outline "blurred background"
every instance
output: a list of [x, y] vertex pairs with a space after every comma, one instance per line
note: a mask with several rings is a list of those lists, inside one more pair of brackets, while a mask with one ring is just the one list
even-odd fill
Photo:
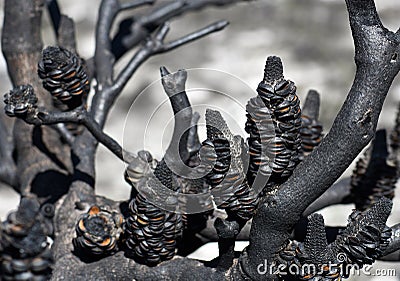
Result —
[[[167, 147], [172, 128], [171, 124], [159, 124], [157, 120], [166, 122], [172, 118], [172, 109], [158, 110], [159, 106], [167, 101], [160, 88], [159, 77], [159, 67], [164, 64], [170, 70], [201, 68], [211, 69], [223, 75], [211, 75], [189, 74], [188, 87], [213, 89], [223, 86], [233, 98], [230, 105], [222, 95], [206, 93], [202, 95], [199, 91], [189, 92], [189, 97], [194, 103], [222, 108], [224, 116], [235, 132], [244, 134], [245, 106], [246, 100], [253, 95], [258, 83], [262, 78], [266, 56], [277, 55], [283, 59], [285, 76], [297, 84], [299, 98], [304, 101], [308, 89], [316, 89], [321, 95], [320, 119], [324, 126], [324, 131], [328, 131], [351, 85], [355, 70], [354, 59], [354, 49], [344, 0], [287, 0], [273, 1], [259, 0], [246, 3], [242, 3], [226, 8], [208, 8], [202, 11], [190, 13], [171, 22], [171, 31], [166, 40], [174, 39], [221, 19], [227, 19], [231, 24], [224, 30], [168, 53], [151, 58], [136, 72], [115, 105], [106, 124], [105, 131], [131, 151], [136, 151], [145, 148], [150, 150], [156, 158], [160, 158]], [[95, 38], [94, 32], [100, 0], [59, 0], [62, 12], [73, 18], [76, 25], [78, 51], [83, 58], [93, 57]], [[98, 193], [116, 200], [126, 200], [129, 196], [130, 189], [123, 179], [124, 164], [100, 145], [97, 156], [96, 188]], [[379, 128], [391, 129], [394, 123], [397, 106], [400, 96], [400, 85], [398, 77], [391, 88], [379, 121]], [[400, 8], [399, 2], [395, 0], [377, 0], [376, 2], [383, 24], [391, 30], [397, 30], [400, 26], [399, 16]], [[328, 225], [345, 225], [353, 206], [334, 206], [322, 211]], [[16, 193], [8, 187], [0, 186], [0, 216], [3, 220], [7, 213], [16, 207], [19, 199]], [[0, 58], [0, 92], [5, 94], [11, 87], [4, 59]], [[54, 34], [46, 12], [43, 19], [43, 37], [46, 45], [54, 45]], [[388, 225], [400, 222], [399, 210], [400, 202], [397, 198]], [[215, 245], [210, 245], [198, 256], [207, 259], [216, 256]], [[360, 276], [351, 280], [398, 280], [398, 277], [370, 277]], [[229, 90], [230, 81], [219, 77], [234, 77], [241, 81], [239, 88]], [[117, 65], [116, 72], [120, 71], [133, 54], [134, 50], [124, 56]], [[393, 268], [398, 267], [389, 263], [376, 263], [373, 268]], [[158, 113], [150, 125], [146, 113]], [[117, 18], [116, 23], [133, 13], [124, 12]], [[200, 135], [205, 136], [204, 126], [200, 125]], [[3, 7], [0, 8], [0, 22], [3, 22]], [[345, 176], [350, 175], [354, 165], [346, 171]], [[140, 97], [141, 103], [135, 101], [136, 96]], [[242, 95], [238, 89], [245, 89]], [[146, 132], [145, 139], [142, 132]]]

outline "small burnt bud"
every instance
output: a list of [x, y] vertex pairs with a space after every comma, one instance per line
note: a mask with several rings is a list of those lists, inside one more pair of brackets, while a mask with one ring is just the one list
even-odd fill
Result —
[[30, 111], [36, 108], [37, 101], [38, 101], [32, 86], [28, 84], [29, 85], [21, 85], [16, 87], [9, 92], [4, 95], [5, 108], [5, 112], [8, 116], [13, 117], [20, 117], [26, 115]]
[[95, 256], [105, 256], [113, 254], [118, 250], [118, 241], [122, 232], [123, 217], [119, 214], [111, 211], [106, 207], [100, 207], [95, 205], [90, 208], [88, 212], [84, 214], [80, 217], [76, 226], [76, 231], [77, 237], [72, 241], [76, 249], [81, 249], [86, 253]]

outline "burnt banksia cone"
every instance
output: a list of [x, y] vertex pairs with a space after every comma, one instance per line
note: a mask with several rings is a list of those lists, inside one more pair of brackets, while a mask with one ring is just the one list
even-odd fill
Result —
[[134, 257], [139, 262], [153, 266], [163, 261], [171, 259], [175, 255], [177, 247], [177, 240], [181, 237], [183, 228], [181, 215], [177, 213], [161, 209], [147, 199], [150, 196], [159, 203], [166, 204], [170, 207], [177, 207], [177, 201], [172, 198], [173, 202], [169, 202], [168, 192], [176, 191], [178, 187], [173, 180], [171, 171], [163, 159], [157, 165], [153, 174], [146, 175], [138, 182], [137, 187], [138, 191], [133, 199], [129, 202], [129, 214], [125, 225], [127, 237], [126, 243], [128, 248], [128, 254]]
[[20, 205], [18, 210], [9, 214], [7, 219], [2, 225], [2, 235], [0, 243], [2, 250], [0, 256], [0, 280], [48, 280], [51, 274], [51, 267], [53, 260], [47, 241], [47, 236], [52, 234], [53, 230], [43, 213], [40, 209], [40, 205], [36, 199], [26, 197], [21, 199]]
[[397, 159], [388, 152], [386, 133], [384, 130], [378, 130], [371, 145], [366, 151], [362, 157], [358, 161], [355, 169], [351, 178], [351, 195], [352, 199], [355, 203], [357, 210], [364, 211], [377, 202], [383, 197], [391, 199], [394, 197], [395, 186], [398, 178], [397, 165]]
[[307, 233], [304, 242], [300, 242], [293, 240], [289, 240], [287, 244], [276, 254], [273, 264], [279, 267], [281, 271], [285, 272], [285, 276], [293, 274], [289, 267], [294, 266], [301, 270], [297, 272], [294, 280], [341, 280], [349, 274], [347, 265], [357, 265], [361, 268], [364, 264], [372, 264], [377, 258], [381, 256], [389, 244], [392, 232], [390, 228], [386, 226], [386, 222], [391, 211], [392, 203], [390, 199], [383, 198], [369, 209], [363, 212], [355, 211], [349, 216], [347, 227], [336, 237], [335, 241], [328, 245], [324, 222], [322, 216], [318, 214], [313, 214], [308, 217]]
[[277, 57], [268, 57], [264, 72], [264, 79], [259, 85], [257, 89], [258, 94], [266, 106], [271, 112], [271, 116], [275, 129], [275, 137], [271, 142], [269, 146], [269, 152], [274, 156], [274, 160], [272, 164], [272, 177], [277, 178], [287, 178], [292, 172], [299, 161], [298, 157], [298, 153], [300, 149], [301, 141], [300, 137], [301, 117], [300, 102], [296, 94], [296, 87], [293, 81], [284, 79], [283, 74], [283, 69], [281, 60]]
[[294, 280], [341, 280], [340, 269], [338, 266], [333, 266], [333, 263], [336, 262], [336, 257], [331, 255], [331, 254], [328, 250], [328, 245], [323, 217], [319, 214], [313, 214], [308, 217], [307, 232], [304, 242], [299, 242], [295, 240], [290, 240], [284, 248], [277, 253], [275, 262], [281, 267], [285, 274], [292, 275], [294, 271], [290, 270], [291, 265], [299, 269], [296, 273]]
[[319, 98], [319, 94], [314, 90], [309, 90], [308, 94], [302, 110], [302, 115], [301, 117], [302, 123], [300, 131], [301, 141], [301, 149], [300, 160], [304, 160], [314, 149], [314, 148], [318, 146], [322, 140], [323, 135], [322, 134], [323, 128], [321, 124], [318, 120], [320, 99]]
[[76, 226], [76, 231], [77, 237], [72, 241], [77, 251], [83, 250], [86, 253], [93, 256], [106, 256], [115, 253], [118, 249], [118, 241], [121, 235], [122, 231], [123, 217], [119, 214], [110, 210], [106, 206], [101, 207], [95, 205], [90, 208], [89, 211], [81, 216]]
[[89, 83], [83, 60], [76, 54], [64, 48], [56, 46], [50, 46], [43, 50], [42, 57], [38, 65], [38, 75], [43, 81], [43, 87], [51, 93], [53, 97], [65, 104], [71, 109], [81, 105], [83, 101], [86, 97], [90, 89]]
[[250, 99], [246, 107], [247, 115], [246, 113], [247, 119], [245, 129], [250, 136], [247, 140], [249, 148], [249, 165], [247, 175], [249, 181], [252, 185], [258, 172], [261, 176], [261, 178], [268, 178], [272, 173], [272, 169], [270, 166], [271, 157], [267, 152], [267, 146], [270, 140], [274, 137], [275, 133], [273, 122], [272, 122], [269, 109], [264, 104], [260, 97], [255, 97]]
[[140, 262], [150, 265], [155, 265], [163, 261], [171, 259], [175, 255], [177, 244], [177, 238], [181, 235], [182, 229], [182, 223], [180, 215], [162, 210], [148, 201], [148, 200], [139, 193], [129, 204], [130, 215], [127, 220], [126, 225], [128, 237], [127, 242], [127, 246], [132, 252], [135, 258]]
[[[226, 137], [225, 133], [227, 128], [225, 123], [218, 111], [206, 110], [206, 117], [207, 140], [203, 142], [203, 150], [208, 157], [205, 160], [209, 162], [216, 160], [211, 173], [207, 175], [207, 179], [209, 184], [214, 187], [220, 184], [223, 180], [225, 176], [229, 169], [231, 160], [230, 147], [229, 141]], [[215, 155], [210, 151], [215, 150]]]
[[13, 89], [9, 92], [4, 95], [5, 108], [5, 112], [8, 116], [13, 117], [20, 117], [25, 116], [28, 112], [33, 110], [36, 108], [37, 98], [35, 94], [32, 86], [28, 84], [29, 85], [24, 85], [18, 86]]
[[[211, 172], [207, 176], [211, 189], [211, 193], [218, 208], [225, 209], [230, 218], [246, 221], [250, 219], [254, 214], [258, 201], [258, 195], [248, 184], [244, 170], [242, 156], [245, 149], [243, 139], [239, 136], [234, 136], [230, 131], [224, 119], [218, 111], [206, 110], [207, 142], [215, 149], [216, 159], [215, 164]], [[212, 154], [208, 152], [209, 160], [211, 160]]]
[[388, 246], [392, 231], [386, 224], [387, 219], [390, 214], [392, 206], [391, 200], [383, 197], [369, 209], [363, 212], [355, 211], [350, 215], [347, 226], [343, 233], [336, 238], [335, 242], [330, 245], [330, 252], [336, 255], [339, 253], [344, 253], [346, 257], [345, 263], [355, 264], [362, 266], [366, 264], [372, 264], [383, 252]]
[[[254, 179], [258, 171], [265, 176], [271, 175], [269, 181], [279, 183], [287, 179], [299, 162], [299, 152], [301, 148], [301, 140], [300, 136], [301, 118], [300, 102], [296, 94], [296, 87], [293, 82], [284, 78], [283, 73], [283, 66], [280, 58], [271, 55], [267, 60], [264, 72], [264, 79], [259, 84], [257, 89], [258, 97], [251, 99], [246, 107], [248, 120], [246, 124], [246, 131], [251, 135], [248, 140], [250, 159], [250, 163], [256, 163], [250, 165], [248, 175], [250, 179]], [[264, 120], [268, 115], [268, 111], [270, 116], [269, 120]], [[268, 130], [271, 126], [272, 122], [274, 130]]]

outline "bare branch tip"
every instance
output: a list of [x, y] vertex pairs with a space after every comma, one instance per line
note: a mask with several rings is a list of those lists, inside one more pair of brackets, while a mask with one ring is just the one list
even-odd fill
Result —
[[170, 24], [169, 22], [165, 22], [161, 27], [157, 33], [156, 36], [156, 40], [162, 42], [164, 40], [170, 29]]
[[170, 73], [166, 67], [165, 66], [161, 66], [160, 69], [160, 73], [162, 77], [163, 77], [170, 74]]
[[215, 23], [216, 29], [214, 30], [218, 31], [223, 29], [230, 24], [229, 21], [226, 20], [222, 20]]
[[155, 0], [136, 0], [128, 3], [124, 3], [120, 4], [120, 8], [121, 12], [123, 10], [131, 9], [146, 5], [153, 5], [155, 2]]
[[184, 91], [187, 78], [187, 74], [186, 70], [181, 69], [171, 74], [168, 69], [164, 66], [162, 66], [161, 68], [160, 66], [160, 71], [162, 78], [162, 83], [165, 90], [168, 95], [175, 94], [179, 92]]

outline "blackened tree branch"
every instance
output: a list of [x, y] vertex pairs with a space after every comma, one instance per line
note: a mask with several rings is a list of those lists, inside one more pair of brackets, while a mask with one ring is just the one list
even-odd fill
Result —
[[62, 15], [58, 29], [57, 38], [58, 45], [63, 47], [74, 52], [76, 52], [76, 44], [75, 27], [74, 20], [64, 15]]
[[164, 39], [170, 29], [168, 23], [164, 24], [155, 35], [148, 39], [146, 42], [134, 56], [129, 63], [125, 69], [121, 71], [116, 80], [113, 87], [116, 95], [121, 91], [128, 81], [133, 74], [142, 63], [151, 56], [154, 55], [164, 53], [172, 50], [178, 47], [203, 37], [214, 32], [222, 30], [223, 28], [227, 26], [228, 22], [224, 21], [219, 21], [217, 22], [181, 38], [168, 43], [164, 43]]
[[[2, 50], [7, 62], [9, 75], [14, 85], [32, 84], [39, 98], [39, 105], [52, 109], [52, 103], [51, 96], [44, 91], [37, 76], [37, 66], [42, 48], [42, 43], [40, 34], [42, 9], [44, 6], [44, 0], [37, 0], [33, 1], [5, 1], [5, 15], [2, 36]], [[17, 165], [17, 171], [18, 177], [17, 188], [19, 192], [24, 193], [35, 192], [47, 197], [49, 193], [61, 191], [49, 190], [48, 187], [53, 183], [59, 180], [60, 182], [66, 178], [71, 165], [68, 157], [65, 157], [69, 149], [60, 142], [58, 133], [50, 128], [43, 128], [43, 130], [30, 126], [20, 120], [16, 120], [13, 131], [15, 143], [16, 156], [18, 154]], [[37, 175], [49, 174], [49, 177], [41, 177]]]
[[155, 7], [149, 13], [136, 17], [127, 19], [121, 22], [120, 29], [112, 41], [112, 50], [116, 60], [123, 56], [126, 52], [136, 46], [165, 22], [170, 20], [187, 12], [200, 10], [206, 7], [216, 6], [218, 7], [232, 5], [240, 2], [249, 1], [247, 0], [187, 0], [185, 1], [166, 1]]
[[28, 115], [25, 121], [31, 124], [38, 125], [50, 125], [62, 123], [73, 123], [80, 124], [84, 125], [95, 138], [119, 158], [129, 164], [132, 160], [132, 154], [126, 151], [111, 137], [104, 133], [100, 127], [82, 107], [80, 107], [74, 110], [65, 112], [55, 112], [37, 111], [30, 115]]
[[303, 216], [307, 217], [309, 215], [326, 207], [338, 204], [346, 204], [353, 203], [350, 197], [351, 191], [350, 178], [345, 178], [340, 180], [329, 188], [317, 199], [311, 204], [307, 208], [303, 214]]
[[59, 35], [59, 31], [61, 19], [61, 13], [58, 2], [57, 0], [47, 0], [46, 2], [47, 8], [49, 12], [52, 24], [57, 38]]
[[12, 122], [6, 122], [10, 120], [5, 120], [6, 117], [3, 115], [1, 115], [0, 120], [0, 163], [0, 181], [12, 187], [17, 188], [17, 183], [16, 164], [14, 161], [12, 154], [14, 150], [14, 140], [12, 134], [12, 127], [10, 128], [7, 126]]
[[76, 52], [76, 46], [75, 25], [73, 19], [61, 13], [59, 5], [57, 0], [47, 0], [46, 3], [53, 27], [57, 40], [57, 44], [72, 51]]
[[[164, 43], [164, 39], [169, 30], [168, 24], [164, 24], [158, 31], [158, 32], [146, 40], [142, 46], [134, 55], [127, 65], [113, 82], [112, 87], [107, 87], [98, 92], [93, 99], [92, 114], [101, 127], [104, 126], [105, 119], [109, 111], [115, 100], [122, 91], [126, 84], [138, 68], [140, 66], [150, 57], [154, 55], [164, 53], [172, 50], [178, 47], [203, 37], [209, 34], [223, 29], [228, 23], [225, 21], [219, 21], [195, 32], [181, 38], [168, 43]], [[110, 68], [110, 65], [104, 65], [104, 67]], [[101, 71], [100, 67], [97, 71]], [[105, 84], [100, 87], [106, 86]]]
[[326, 191], [351, 163], [354, 159], [373, 137], [380, 112], [384, 101], [393, 80], [399, 71], [400, 63], [397, 59], [393, 61], [394, 54], [398, 54], [400, 50], [400, 40], [399, 36], [383, 27], [376, 10], [373, 0], [346, 0], [355, 47], [355, 60], [357, 68], [354, 82], [346, 100], [335, 120], [330, 132], [316, 149], [296, 168], [292, 176], [280, 188], [274, 195], [268, 198], [260, 206], [256, 215], [253, 220], [253, 225], [250, 236], [250, 244], [244, 255], [242, 255], [239, 269], [246, 274], [257, 281], [260, 277], [256, 269], [257, 265], [262, 264], [265, 259], [270, 259], [282, 246], [288, 238], [292, 229], [308, 206]]
[[[162, 82], [164, 89], [170, 100], [174, 115], [174, 119], [175, 121], [173, 135], [170, 143], [164, 156], [164, 159], [169, 167], [176, 166], [182, 161], [185, 163], [189, 159], [188, 144], [188, 134], [192, 119], [192, 111], [191, 106], [185, 91], [185, 85], [187, 77], [187, 72], [184, 70], [179, 70], [178, 72], [171, 74], [165, 67], [161, 67], [160, 70], [162, 78]], [[180, 176], [183, 171], [181, 171]]]

